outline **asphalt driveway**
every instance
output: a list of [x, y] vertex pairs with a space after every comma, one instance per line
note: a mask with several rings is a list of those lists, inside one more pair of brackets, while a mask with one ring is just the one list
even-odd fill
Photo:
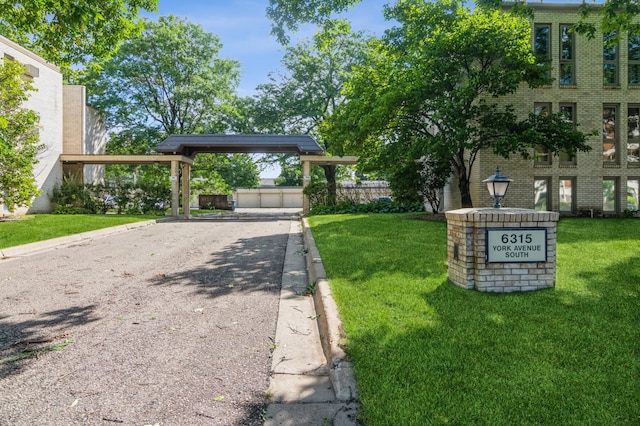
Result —
[[166, 222], [19, 258], [0, 260], [0, 425], [69, 425], [73, 424], [106, 425], [258, 425], [263, 423], [277, 316], [281, 278], [290, 221], [267, 219], [260, 221], [206, 221]]

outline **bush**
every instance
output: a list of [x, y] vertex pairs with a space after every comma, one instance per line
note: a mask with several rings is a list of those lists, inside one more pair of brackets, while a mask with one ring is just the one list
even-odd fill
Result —
[[308, 197], [310, 205], [315, 208], [315, 206], [325, 206], [329, 204], [328, 189], [328, 183], [325, 181], [313, 181], [308, 184], [303, 190], [303, 194]]
[[396, 213], [419, 212], [424, 211], [424, 204], [420, 203], [406, 204], [402, 204], [394, 202], [380, 201], [374, 201], [366, 204], [359, 204], [348, 202], [339, 202], [338, 204], [330, 206], [325, 205], [317, 206], [311, 209], [309, 215], [347, 214], [356, 213]]
[[118, 214], [147, 214], [162, 215], [170, 204], [170, 187], [161, 185], [144, 183], [140, 185], [129, 183], [114, 187], [108, 187], [101, 185], [94, 185], [78, 183], [66, 178], [62, 185], [55, 187], [50, 200], [57, 205], [53, 212], [59, 214], [90, 214], [105, 213], [111, 208], [115, 208]]
[[51, 197], [51, 201], [56, 204], [53, 213], [64, 214], [94, 214], [99, 212], [101, 205], [98, 196], [100, 190], [97, 186], [78, 183], [71, 179], [64, 179], [62, 185], [54, 187]]

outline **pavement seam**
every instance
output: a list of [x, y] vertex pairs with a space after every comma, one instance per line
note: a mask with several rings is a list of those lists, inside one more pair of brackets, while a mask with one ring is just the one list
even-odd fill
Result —
[[[342, 326], [328, 284], [324, 278], [325, 283], [315, 287], [309, 306], [304, 307], [313, 310], [312, 315], [317, 327], [314, 332], [319, 334], [316, 341], [321, 348], [323, 365], [315, 369], [306, 369], [306, 362], [314, 363], [302, 357], [292, 357], [290, 365], [282, 366], [278, 359], [281, 353], [280, 348], [274, 350], [269, 390], [273, 397], [267, 408], [265, 426], [304, 424], [325, 425], [327, 421], [336, 426], [354, 426], [358, 424], [356, 419], [359, 406], [354, 402], [356, 387], [352, 369], [343, 350], [338, 345], [342, 335]], [[284, 265], [281, 302], [275, 340], [284, 335], [289, 324], [282, 316], [288, 315], [286, 302], [287, 294], [297, 291], [309, 291], [308, 284], [317, 283], [319, 271], [324, 275], [324, 268], [319, 256], [309, 256], [317, 251], [307, 224], [304, 220], [292, 222]], [[326, 345], [324, 336], [335, 336], [335, 345]], [[305, 345], [302, 339], [295, 341], [288, 341], [288, 345]], [[324, 303], [317, 301], [324, 298]]]

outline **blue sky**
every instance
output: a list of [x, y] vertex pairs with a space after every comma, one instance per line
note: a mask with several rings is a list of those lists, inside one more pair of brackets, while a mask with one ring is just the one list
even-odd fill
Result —
[[[267, 81], [268, 73], [278, 70], [283, 49], [270, 34], [271, 22], [265, 15], [269, 0], [159, 0], [159, 12], [149, 15], [150, 18], [172, 14], [186, 19], [191, 22], [201, 25], [205, 30], [219, 36], [223, 45], [220, 57], [240, 60], [242, 77], [238, 93], [241, 97], [253, 94], [256, 86]], [[383, 6], [390, 0], [364, 0], [361, 4], [356, 6], [347, 14], [347, 18], [352, 21], [354, 30], [365, 30], [380, 36], [388, 25], [382, 15]], [[297, 37], [308, 38], [313, 34], [313, 27], [305, 26]]]

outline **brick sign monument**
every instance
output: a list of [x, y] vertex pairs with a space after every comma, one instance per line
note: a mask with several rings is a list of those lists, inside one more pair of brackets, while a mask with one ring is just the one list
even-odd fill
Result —
[[528, 291], [554, 287], [556, 268], [556, 227], [560, 213], [523, 209], [499, 208], [469, 208], [450, 211], [446, 213], [448, 228], [448, 259], [449, 279], [455, 284], [462, 287], [487, 292], [506, 292]]

